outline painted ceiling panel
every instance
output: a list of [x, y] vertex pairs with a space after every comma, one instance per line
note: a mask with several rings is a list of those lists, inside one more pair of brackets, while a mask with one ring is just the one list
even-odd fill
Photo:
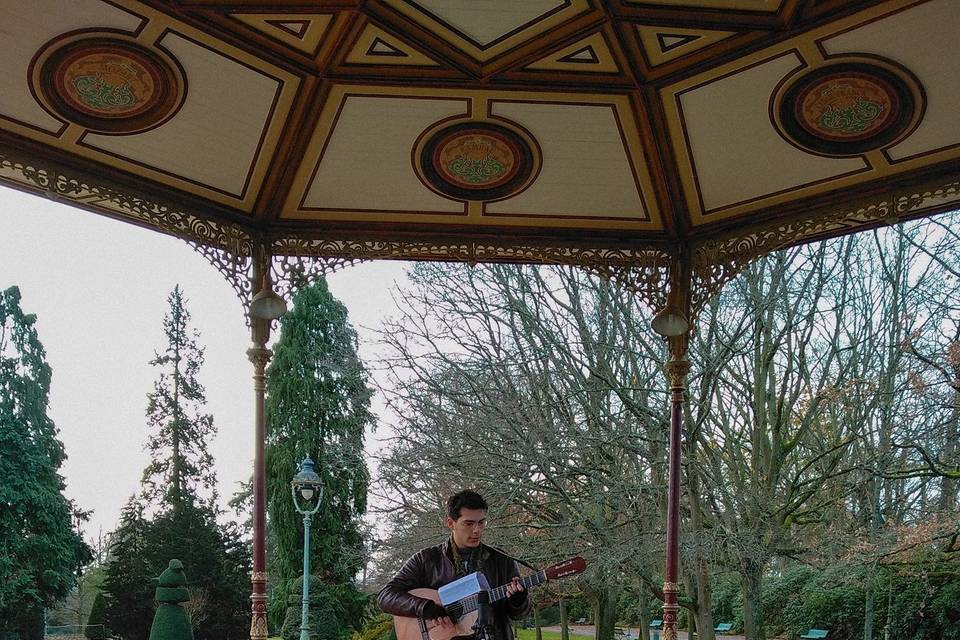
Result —
[[252, 164], [258, 154], [261, 141], [275, 105], [281, 86], [278, 80], [228, 58], [176, 33], [167, 33], [157, 43], [171, 52], [182, 65], [189, 79], [186, 100], [176, 116], [163, 125], [144, 133], [122, 136], [89, 134], [83, 138], [83, 144], [126, 158], [227, 193], [238, 198], [243, 198]]

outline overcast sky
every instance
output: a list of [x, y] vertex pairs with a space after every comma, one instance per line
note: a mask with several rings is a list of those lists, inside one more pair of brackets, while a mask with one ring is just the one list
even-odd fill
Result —
[[[88, 537], [114, 529], [124, 502], [138, 489], [141, 473], [148, 460], [143, 448], [146, 438], [145, 401], [159, 372], [147, 363], [164, 343], [162, 324], [168, 294], [179, 282], [188, 300], [187, 308], [207, 350], [200, 375], [219, 434], [210, 449], [215, 458], [221, 496], [228, 498], [252, 470], [253, 436], [252, 366], [244, 355], [251, 342], [239, 298], [218, 271], [183, 241], [31, 195], [0, 187], [0, 289], [19, 285], [24, 312], [37, 314], [37, 329], [53, 371], [49, 414], [57, 424], [68, 458], [61, 471], [67, 482], [66, 494], [83, 508], [95, 510], [87, 529]], [[394, 307], [388, 290], [404, 277], [405, 263], [380, 261], [350, 267], [328, 278], [331, 290], [348, 308], [351, 321], [361, 335], [361, 356], [372, 356], [371, 334]]]

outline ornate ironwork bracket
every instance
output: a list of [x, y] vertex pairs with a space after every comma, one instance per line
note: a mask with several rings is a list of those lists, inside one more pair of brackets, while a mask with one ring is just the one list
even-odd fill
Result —
[[830, 236], [839, 235], [879, 224], [894, 224], [908, 218], [914, 218], [928, 212], [945, 210], [945, 206], [960, 199], [960, 180], [955, 176], [947, 176], [933, 182], [929, 186], [890, 192], [884, 195], [855, 202], [845, 207], [813, 213], [804, 218], [755, 227], [749, 232], [704, 240], [693, 245], [691, 303], [696, 316], [710, 298], [754, 260], [777, 250]]
[[[704, 239], [670, 247], [663, 245], [612, 248], [525, 244], [495, 239], [463, 240], [387, 240], [358, 236], [320, 239], [274, 232], [269, 236], [258, 236], [256, 231], [239, 224], [200, 217], [183, 208], [162, 201], [131, 194], [130, 190], [96, 180], [52, 162], [39, 162], [29, 154], [0, 145], [0, 182], [5, 182], [117, 218], [150, 227], [185, 240], [223, 274], [246, 307], [261, 283], [254, 281], [254, 254], [270, 256], [270, 276], [279, 294], [289, 297], [296, 289], [354, 263], [370, 259], [438, 260], [464, 262], [506, 262], [572, 265], [611, 280], [640, 297], [655, 313], [665, 307], [670, 286], [683, 286], [689, 320], [695, 319], [708, 300], [752, 261], [779, 249], [881, 223], [890, 223], [936, 211], [945, 211], [960, 200], [960, 179], [955, 175], [933, 177], [923, 186], [891, 192], [838, 209], [821, 210], [789, 221], [751, 227], [748, 232]], [[682, 270], [675, 267], [678, 258], [685, 260]]]

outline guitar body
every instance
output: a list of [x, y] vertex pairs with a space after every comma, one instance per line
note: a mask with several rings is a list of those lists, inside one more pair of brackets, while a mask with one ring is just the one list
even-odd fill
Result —
[[[473, 632], [473, 627], [478, 615], [475, 610], [466, 614], [459, 620], [454, 629], [441, 629], [434, 620], [426, 621], [429, 638], [433, 640], [449, 640], [458, 636], [470, 636]], [[397, 640], [422, 640], [421, 632], [418, 619], [414, 617], [395, 616], [394, 620]], [[432, 600], [440, 605], [439, 595], [436, 590], [422, 588], [409, 591], [411, 595]]]

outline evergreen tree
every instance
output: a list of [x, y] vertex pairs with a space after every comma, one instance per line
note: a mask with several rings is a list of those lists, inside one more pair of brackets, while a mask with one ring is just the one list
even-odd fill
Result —
[[193, 618], [195, 640], [227, 640], [244, 638], [248, 632], [249, 555], [237, 527], [217, 524], [215, 475], [207, 444], [215, 432], [212, 416], [204, 412], [204, 390], [197, 377], [203, 361], [203, 349], [199, 346], [197, 332], [191, 328], [183, 294], [177, 286], [167, 299], [171, 307], [163, 322], [168, 345], [150, 363], [161, 370], [153, 392], [148, 395], [147, 418], [152, 431], [146, 445], [153, 458], [143, 473], [141, 496], [154, 507], [152, 520], [144, 517], [144, 505], [130, 500], [111, 547], [113, 559], [107, 567], [104, 590], [108, 595], [108, 627], [126, 640], [146, 640], [153, 616], [155, 580], [174, 557], [184, 563], [192, 597], [187, 606]]
[[[274, 628], [282, 624], [290, 595], [296, 591], [302, 570], [302, 519], [292, 504], [289, 483], [306, 454], [314, 459], [323, 484], [322, 501], [311, 530], [311, 572], [336, 604], [340, 620], [359, 628], [362, 623], [365, 598], [354, 585], [354, 578], [366, 561], [360, 519], [365, 511], [369, 476], [363, 457], [364, 430], [373, 424], [366, 371], [357, 354], [357, 336], [348, 322], [346, 308], [331, 295], [324, 279], [296, 293], [292, 311], [283, 318], [272, 364], [267, 371], [267, 438], [266, 461], [268, 511], [271, 542], [275, 545], [270, 568], [277, 584], [270, 603]], [[338, 632], [345, 635], [350, 630], [344, 625]]]
[[168, 345], [149, 363], [161, 370], [153, 391], [148, 396], [147, 418], [153, 431], [148, 438], [147, 447], [153, 460], [143, 472], [143, 496], [149, 501], [176, 509], [199, 501], [213, 509], [216, 496], [215, 490], [216, 482], [212, 458], [206, 445], [216, 433], [212, 415], [204, 413], [205, 391], [196, 376], [204, 361], [204, 350], [198, 343], [198, 332], [189, 326], [190, 317], [181, 289], [177, 285], [168, 298], [170, 309], [162, 322]]
[[148, 531], [150, 524], [144, 517], [143, 505], [132, 497], [122, 511], [120, 524], [113, 534], [110, 548], [111, 560], [107, 563], [103, 591], [107, 598], [106, 625], [115, 633], [126, 640], [147, 640], [154, 609], [154, 580], [160, 573], [148, 556]]
[[106, 626], [107, 604], [107, 600], [102, 591], [98, 592], [94, 600], [84, 633], [89, 640], [106, 640], [112, 636], [111, 630]]
[[52, 373], [34, 325], [37, 317], [24, 313], [20, 306], [20, 290], [16, 287], [11, 287], [0, 293], [0, 639], [16, 629], [22, 638], [42, 637], [43, 609], [68, 594], [77, 579], [76, 571], [92, 557], [91, 549], [71, 526], [74, 505], [63, 496], [64, 482], [58, 471], [66, 457], [62, 443], [57, 438], [57, 429], [47, 414], [48, 397]]

